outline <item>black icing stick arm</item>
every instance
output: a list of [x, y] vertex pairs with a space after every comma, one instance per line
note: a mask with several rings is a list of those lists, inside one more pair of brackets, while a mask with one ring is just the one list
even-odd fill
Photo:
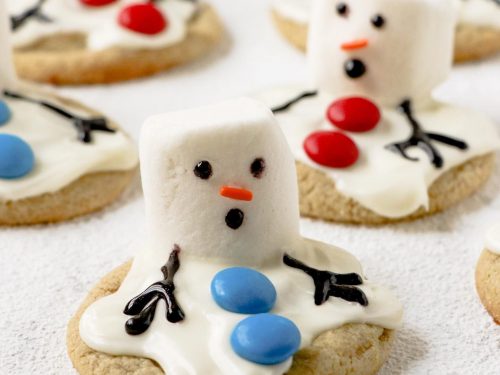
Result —
[[328, 271], [317, 270], [286, 254], [283, 257], [284, 264], [292, 268], [298, 269], [304, 272], [312, 278], [315, 286], [314, 300], [316, 305], [321, 305], [328, 300], [330, 296], [339, 298], [351, 302], [355, 302], [363, 306], [368, 306], [368, 299], [362, 290], [355, 286], [364, 284], [361, 276], [355, 273], [340, 274]]
[[165, 301], [167, 307], [166, 318], [170, 323], [177, 323], [184, 320], [185, 316], [184, 312], [177, 302], [174, 293], [175, 290], [174, 277], [180, 266], [179, 254], [181, 250], [178, 245], [174, 245], [173, 249], [166, 264], [161, 269], [163, 276], [162, 280], [151, 285], [143, 292], [129, 301], [124, 310], [124, 314], [132, 317], [125, 322], [125, 331], [130, 335], [138, 335], [144, 333], [150, 326], [153, 322], [157, 305], [160, 300]]
[[41, 9], [44, 4], [46, 0], [39, 0], [36, 4], [27, 9], [23, 12], [17, 15], [14, 15], [10, 17], [11, 23], [11, 30], [15, 31], [22, 26], [29, 20], [32, 18], [35, 18], [43, 22], [53, 22], [50, 18], [43, 14]]
[[113, 129], [108, 127], [107, 120], [103, 117], [98, 117], [86, 119], [78, 116], [56, 105], [46, 101], [34, 99], [8, 90], [4, 90], [4, 95], [9, 98], [22, 100], [28, 102], [39, 105], [53, 112], [54, 112], [67, 119], [73, 124], [77, 131], [78, 135], [78, 139], [84, 143], [92, 143], [92, 131], [102, 131], [112, 133], [117, 132]]
[[438, 149], [433, 146], [432, 141], [438, 142], [462, 150], [468, 150], [468, 145], [464, 141], [440, 134], [434, 133], [426, 133], [414, 116], [410, 100], [404, 100], [399, 107], [399, 108], [410, 124], [412, 132], [409, 138], [403, 141], [390, 144], [386, 146], [387, 149], [398, 154], [404, 158], [411, 161], [417, 161], [420, 159], [410, 156], [407, 152], [407, 150], [413, 147], [419, 148], [425, 152], [433, 165], [437, 168], [442, 168], [444, 161], [442, 156]]
[[300, 94], [284, 103], [283, 104], [276, 107], [271, 108], [271, 111], [276, 114], [277, 113], [283, 112], [287, 110], [304, 99], [313, 97], [317, 96], [318, 92], [319, 91], [308, 91]]

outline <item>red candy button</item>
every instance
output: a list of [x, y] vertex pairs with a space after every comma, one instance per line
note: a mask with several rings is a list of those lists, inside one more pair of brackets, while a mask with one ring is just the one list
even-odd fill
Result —
[[306, 153], [313, 161], [321, 165], [334, 168], [345, 168], [351, 166], [357, 161], [359, 154], [358, 148], [351, 138], [342, 133], [333, 131], [318, 131], [309, 135], [305, 140], [303, 146]]
[[167, 21], [165, 17], [153, 3], [145, 3], [143, 4], [134, 4], [124, 7], [120, 12], [118, 16], [118, 23], [123, 27], [138, 33], [152, 35], [162, 32], [167, 26]]
[[327, 118], [332, 124], [345, 131], [358, 132], [364, 132], [372, 130], [378, 123], [380, 121], [381, 115], [379, 110], [375, 104], [369, 100], [361, 97], [350, 97], [342, 99], [336, 101], [330, 105], [327, 111]]
[[80, 0], [81, 3], [87, 6], [91, 7], [95, 7], [104, 6], [112, 3], [118, 1], [116, 0]]

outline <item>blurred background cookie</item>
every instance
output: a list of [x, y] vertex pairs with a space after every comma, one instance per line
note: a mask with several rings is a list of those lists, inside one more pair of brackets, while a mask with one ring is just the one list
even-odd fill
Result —
[[366, 1], [360, 0], [346, 0], [340, 3], [327, 0], [318, 0], [313, 3], [307, 60], [309, 81], [301, 86], [281, 87], [264, 92], [260, 96], [274, 111], [298, 162], [298, 174], [302, 215], [332, 221], [363, 224], [380, 224], [417, 218], [444, 210], [475, 192], [490, 176], [494, 170], [495, 151], [500, 145], [500, 139], [494, 123], [475, 111], [435, 100], [433, 95], [436, 88], [446, 80], [451, 69], [454, 31], [454, 16], [449, 11], [453, 2], [445, 0], [439, 2], [412, 0], [402, 3], [395, 0]]
[[475, 273], [476, 287], [479, 296], [483, 304], [496, 323], [500, 325], [500, 225], [498, 224], [489, 230], [486, 237], [485, 248], [480, 257], [477, 264]]
[[203, 56], [213, 49], [222, 38], [223, 28], [213, 8], [194, 0], [164, 0], [155, 2], [131, 0], [9, 0], [8, 4], [12, 22], [15, 65], [21, 78], [59, 85], [73, 85], [117, 82], [151, 75], [188, 62]]
[[114, 201], [130, 183], [138, 164], [135, 147], [130, 139], [114, 123], [97, 112], [71, 100], [61, 98], [18, 82], [12, 62], [8, 16], [4, 1], [0, 1], [0, 47], [3, 57], [0, 67], [0, 225], [14, 225], [35, 224], [62, 221], [97, 210]]

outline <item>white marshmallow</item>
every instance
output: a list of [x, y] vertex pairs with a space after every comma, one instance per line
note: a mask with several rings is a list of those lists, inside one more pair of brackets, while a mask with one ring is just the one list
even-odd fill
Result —
[[[186, 255], [229, 261], [233, 264], [259, 264], [283, 256], [278, 250], [297, 239], [299, 232], [298, 197], [294, 159], [282, 133], [269, 110], [257, 101], [246, 99], [236, 99], [208, 107], [159, 115], [148, 119], [143, 127], [140, 142], [140, 155], [150, 247], [155, 255], [165, 254], [162, 259], [167, 259], [174, 243], [178, 244]], [[221, 196], [218, 192], [222, 186], [233, 186], [253, 191], [253, 201], [241, 201]], [[236, 231], [225, 224], [226, 213], [233, 208], [241, 209], [245, 215], [243, 223]], [[200, 179], [193, 172], [195, 166], [202, 160], [210, 161], [214, 174], [207, 180]], [[264, 158], [266, 167], [262, 178], [254, 178], [249, 168], [256, 158]]]
[[12, 51], [10, 35], [10, 19], [7, 10], [5, 0], [0, 0], [0, 48], [2, 57], [0, 64], [0, 90], [14, 86], [17, 80], [12, 57]]
[[[384, 106], [397, 106], [406, 98], [412, 99], [415, 106], [422, 106], [428, 102], [432, 90], [446, 78], [451, 68], [454, 30], [456, 15], [453, 2], [448, 0], [315, 0], [310, 21], [308, 48], [308, 62], [311, 80], [315, 87], [336, 97], [355, 95], [365, 96]], [[344, 69], [345, 61], [356, 58], [360, 60], [366, 65], [366, 73], [361, 77], [354, 79], [347, 76]], [[365, 38], [369, 44], [364, 48], [346, 51], [341, 48], [342, 44]], [[373, 26], [371, 22], [372, 17], [379, 14], [385, 18], [385, 25], [380, 29]], [[339, 3], [345, 3], [349, 9], [344, 17], [338, 14], [336, 8]]]

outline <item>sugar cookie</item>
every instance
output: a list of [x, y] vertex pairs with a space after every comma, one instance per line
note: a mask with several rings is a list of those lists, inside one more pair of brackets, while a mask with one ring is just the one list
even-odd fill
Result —
[[411, 219], [438, 212], [467, 197], [481, 186], [493, 172], [494, 152], [500, 145], [499, 136], [492, 122], [474, 111], [435, 101], [432, 96], [433, 89], [446, 79], [451, 68], [454, 17], [449, 11], [450, 1], [378, 0], [367, 3], [361, 0], [347, 0], [339, 4], [328, 0], [317, 0], [312, 14], [308, 55], [309, 85], [295, 86], [273, 89], [259, 95], [274, 111], [298, 162], [302, 215], [334, 221], [367, 224], [378, 224]]
[[103, 279], [88, 297], [70, 323], [68, 331], [68, 350], [74, 365], [81, 374], [107, 374], [119, 369], [132, 373], [203, 374], [300, 374], [307, 370], [316, 374], [328, 374], [335, 370], [347, 373], [374, 374], [387, 357], [394, 330], [401, 326], [402, 306], [389, 290], [364, 277], [359, 263], [352, 255], [336, 247], [304, 238], [299, 234], [299, 214], [294, 159], [283, 136], [270, 111], [258, 102], [248, 99], [235, 99], [217, 105], [151, 117], [142, 128], [140, 145], [141, 170], [146, 209], [147, 238], [132, 264], [123, 266]]
[[476, 284], [476, 289], [483, 304], [496, 323], [500, 325], [500, 225], [496, 225], [489, 230], [486, 238], [485, 249], [482, 253], [478, 261], [475, 274]]
[[45, 223], [65, 220], [97, 210], [116, 200], [130, 182], [137, 167], [137, 155], [133, 143], [117, 126], [97, 112], [71, 100], [60, 98], [25, 85], [18, 82], [12, 66], [7, 15], [4, 2], [0, 0], [0, 45], [4, 57], [0, 66], [0, 225], [16, 225]]
[[107, 83], [132, 79], [150, 75], [190, 61], [207, 54], [221, 40], [223, 32], [221, 24], [214, 10], [209, 6], [193, 0], [164, 0], [153, 2], [141, 0], [113, 0], [109, 1], [85, 0], [47, 0], [43, 1], [23, 0], [10, 0], [9, 5], [12, 20], [15, 64], [20, 76], [26, 79], [60, 85], [69, 85]]

